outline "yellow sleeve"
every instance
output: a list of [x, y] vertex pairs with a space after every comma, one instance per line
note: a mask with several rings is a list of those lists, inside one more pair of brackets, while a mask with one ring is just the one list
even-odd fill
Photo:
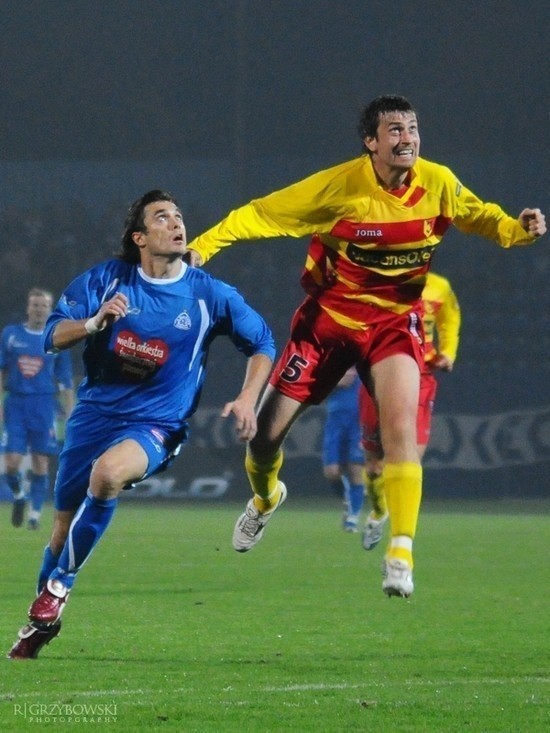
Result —
[[227, 217], [191, 242], [188, 248], [197, 251], [201, 256], [204, 263], [222, 249], [239, 240], [253, 240], [281, 236], [300, 237], [331, 229], [338, 206], [338, 197], [341, 186], [337, 168], [319, 172], [303, 180], [251, 202], [230, 212]]
[[453, 224], [461, 231], [468, 234], [475, 234], [497, 242], [502, 248], [508, 248], [514, 245], [524, 245], [532, 243], [537, 239], [524, 230], [517, 219], [510, 216], [497, 204], [483, 202], [477, 196], [455, 179], [454, 181]]
[[436, 315], [436, 325], [438, 340], [438, 352], [449, 358], [454, 362], [456, 358], [459, 342], [459, 337], [461, 321], [461, 313], [459, 304], [455, 294], [447, 280], [442, 278], [444, 285], [441, 294], [441, 306]]

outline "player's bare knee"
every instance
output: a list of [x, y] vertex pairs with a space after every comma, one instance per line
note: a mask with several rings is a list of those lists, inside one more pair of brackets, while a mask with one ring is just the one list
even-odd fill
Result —
[[337, 465], [328, 465], [323, 468], [324, 477], [330, 481], [335, 481], [339, 479], [341, 474], [340, 467]]
[[131, 480], [128, 476], [127, 467], [123, 465], [120, 461], [104, 453], [94, 464], [90, 478], [90, 491], [97, 499], [108, 499], [116, 497], [118, 494]]

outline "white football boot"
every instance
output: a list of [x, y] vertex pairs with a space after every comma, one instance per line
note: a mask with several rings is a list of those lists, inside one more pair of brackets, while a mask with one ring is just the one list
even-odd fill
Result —
[[285, 500], [287, 496], [287, 490], [285, 484], [279, 480], [280, 495], [278, 503], [270, 512], [260, 513], [254, 504], [253, 498], [248, 501], [245, 511], [238, 519], [234, 528], [232, 543], [235, 550], [239, 552], [246, 552], [253, 548], [262, 538], [266, 524]]
[[390, 597], [395, 596], [407, 598], [413, 593], [414, 589], [412, 570], [409, 564], [403, 560], [394, 558], [385, 560], [385, 570], [382, 585], [383, 592]]
[[362, 539], [362, 545], [364, 549], [368, 551], [373, 549], [378, 545], [382, 538], [385, 526], [388, 519], [388, 515], [387, 513], [378, 520], [375, 519], [371, 516], [368, 517], [363, 530]]

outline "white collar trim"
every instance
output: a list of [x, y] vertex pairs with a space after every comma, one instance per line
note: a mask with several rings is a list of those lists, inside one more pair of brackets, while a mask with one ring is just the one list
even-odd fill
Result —
[[184, 276], [188, 267], [188, 266], [182, 259], [181, 264], [181, 269], [178, 275], [172, 278], [153, 278], [147, 275], [143, 270], [141, 266], [138, 266], [138, 274], [146, 281], [153, 284], [158, 285], [168, 285], [176, 282], [182, 279]]

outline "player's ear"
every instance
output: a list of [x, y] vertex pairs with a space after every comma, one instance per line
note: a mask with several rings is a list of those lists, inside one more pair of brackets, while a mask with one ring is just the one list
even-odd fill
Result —
[[144, 234], [145, 233], [138, 231], [134, 231], [131, 235], [133, 242], [140, 248], [144, 246], [143, 238]]
[[376, 137], [366, 136], [363, 141], [365, 146], [367, 150], [371, 152], [375, 152], [377, 143], [377, 139]]

